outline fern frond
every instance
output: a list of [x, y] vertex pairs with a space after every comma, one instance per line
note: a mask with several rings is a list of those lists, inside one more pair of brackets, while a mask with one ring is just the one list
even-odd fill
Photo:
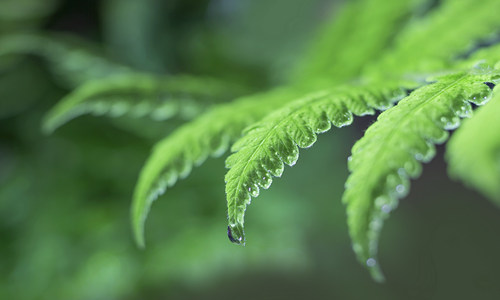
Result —
[[383, 49], [390, 43], [394, 36], [410, 16], [416, 5], [414, 0], [395, 0], [386, 5], [380, 5], [380, 1], [374, 0], [346, 1], [336, 17], [332, 18], [330, 23], [325, 24], [320, 35], [308, 54], [300, 63], [294, 76], [297, 82], [307, 82], [314, 79], [328, 78], [329, 82], [340, 82], [348, 80], [358, 75], [364, 65], [379, 56]]
[[158, 121], [165, 120], [177, 115], [185, 119], [190, 119], [199, 114], [210, 105], [232, 99], [241, 93], [241, 88], [210, 78], [200, 78], [184, 76], [174, 77], [161, 77], [131, 73], [131, 74], [103, 79], [89, 81], [83, 84], [60, 101], [47, 115], [43, 124], [43, 129], [46, 133], [50, 133], [70, 120], [82, 115], [90, 113], [96, 115], [107, 115], [114, 117], [125, 115], [136, 117], [147, 116]]
[[64, 83], [70, 87], [75, 87], [87, 81], [121, 74], [131, 72], [129, 68], [106, 57], [96, 47], [73, 36], [69, 36], [60, 34], [25, 33], [4, 35], [0, 37], [0, 57], [10, 55], [17, 55], [22, 54], [39, 56], [48, 62], [48, 65], [55, 75]]
[[440, 77], [437, 82], [417, 89], [409, 96], [401, 101], [394, 107], [382, 113], [374, 124], [368, 128], [364, 136], [354, 145], [349, 163], [351, 174], [347, 180], [343, 201], [347, 206], [348, 225], [353, 244], [353, 248], [360, 262], [368, 266], [375, 280], [384, 280], [377, 262], [377, 244], [383, 221], [398, 204], [398, 200], [406, 195], [409, 189], [409, 179], [419, 177], [421, 170], [421, 163], [430, 161], [435, 153], [434, 144], [445, 142], [448, 136], [447, 130], [456, 128], [460, 122], [460, 118], [470, 115], [472, 111], [469, 101], [478, 104], [484, 103], [490, 90], [484, 82], [500, 79], [499, 73], [479, 72], [474, 73], [458, 73]]
[[458, 62], [454, 67], [465, 69], [478, 68], [483, 68], [500, 69], [500, 43], [495, 45], [480, 49], [468, 57]]
[[384, 57], [369, 68], [369, 75], [374, 77], [409, 73], [407, 72], [424, 73], [439, 71], [448, 67], [462, 54], [473, 47], [475, 43], [496, 33], [500, 28], [500, 20], [497, 13], [500, 9], [500, 1], [494, 0], [486, 0], [481, 2], [466, 0], [448, 0], [442, 2], [439, 7], [430, 12], [427, 18], [416, 20], [399, 35], [392, 51], [387, 51]]
[[474, 114], [473, 118], [465, 121], [463, 125], [453, 135], [447, 145], [446, 157], [448, 161], [449, 174], [453, 177], [461, 180], [473, 187], [500, 205], [500, 124], [497, 119], [500, 114], [500, 93], [498, 89], [494, 89], [493, 96], [491, 101], [483, 107], [479, 108]]
[[165, 192], [166, 188], [173, 186], [179, 178], [184, 178], [190, 173], [193, 166], [197, 166], [204, 162], [208, 156], [217, 157], [226, 152], [228, 148], [240, 135], [243, 129], [296, 96], [297, 91], [289, 89], [282, 89], [239, 99], [234, 102], [217, 106], [193, 121], [180, 127], [165, 139], [156, 144], [151, 154], [141, 172], [135, 189], [132, 207], [132, 225], [136, 242], [139, 246], [144, 247], [144, 224], [152, 202]]
[[346, 87], [318, 92], [293, 102], [281, 109], [271, 114], [255, 125], [246, 130], [246, 134], [234, 144], [231, 150], [236, 153], [232, 154], [226, 161], [226, 166], [229, 170], [225, 177], [226, 183], [226, 194], [228, 205], [229, 238], [235, 243], [244, 244], [244, 216], [246, 208], [252, 197], [258, 197], [260, 188], [268, 189], [271, 185], [273, 176], [280, 177], [284, 169], [284, 163], [290, 166], [294, 165], [298, 159], [299, 153], [298, 147], [303, 148], [309, 148], [316, 140], [316, 134], [329, 130], [332, 125], [339, 128], [350, 124], [353, 119], [353, 114], [358, 115], [374, 114], [374, 109], [385, 109], [407, 94], [398, 85], [386, 83], [385, 86], [363, 87]]

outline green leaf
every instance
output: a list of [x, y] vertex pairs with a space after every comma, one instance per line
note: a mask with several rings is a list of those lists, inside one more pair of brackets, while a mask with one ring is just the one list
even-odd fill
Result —
[[299, 64], [295, 76], [298, 83], [305, 81], [318, 80], [328, 78], [328, 82], [342, 82], [356, 77], [365, 65], [379, 56], [390, 43], [397, 32], [402, 29], [415, 7], [415, 3], [423, 1], [403, 0], [390, 0], [382, 6], [378, 0], [360, 0], [358, 1], [346, 1], [338, 14], [325, 25], [310, 51]]
[[213, 104], [231, 99], [241, 93], [241, 88], [209, 78], [200, 78], [184, 76], [174, 77], [162, 77], [139, 74], [129, 74], [110, 78], [90, 81], [85, 83], [61, 100], [47, 115], [43, 124], [43, 129], [46, 133], [50, 133], [67, 122], [83, 114], [106, 115], [113, 117], [126, 115], [134, 117], [141, 117], [146, 116], [158, 121], [165, 120], [177, 115], [184, 119], [191, 119]]
[[131, 72], [129, 68], [108, 58], [103, 55], [101, 50], [96, 46], [72, 36], [60, 34], [25, 33], [15, 34], [4, 35], [0, 37], [0, 57], [20, 54], [40, 56], [47, 61], [50, 68], [56, 76], [61, 82], [70, 87], [75, 87], [90, 80], [99, 79]]
[[454, 67], [457, 68], [467, 69], [476, 68], [484, 68], [482, 69], [491, 68], [500, 69], [500, 44], [496, 44], [486, 48], [482, 48], [478, 50], [473, 53], [468, 57], [458, 62]]
[[385, 109], [403, 97], [405, 93], [398, 84], [387, 84], [364, 87], [360, 86], [353, 87], [347, 86], [315, 93], [293, 102], [281, 109], [274, 112], [258, 123], [247, 129], [245, 135], [234, 144], [231, 150], [236, 153], [232, 154], [226, 161], [226, 166], [230, 169], [225, 177], [228, 208], [229, 236], [232, 241], [238, 244], [245, 244], [244, 229], [244, 217], [246, 208], [252, 197], [257, 197], [261, 188], [268, 189], [272, 182], [272, 176], [280, 177], [284, 169], [284, 163], [290, 166], [294, 165], [298, 159], [299, 153], [298, 147], [303, 148], [311, 147], [316, 142], [316, 134], [324, 132], [330, 129], [332, 124], [336, 127], [342, 127], [351, 123], [353, 119], [352, 114], [359, 115], [374, 114], [373, 108], [380, 109]]
[[347, 180], [343, 201], [347, 206], [348, 225], [353, 244], [353, 248], [360, 262], [368, 267], [375, 280], [382, 281], [383, 277], [377, 261], [378, 239], [384, 220], [392, 210], [396, 208], [399, 199], [405, 196], [409, 190], [409, 179], [418, 177], [421, 172], [421, 163], [430, 161], [435, 154], [434, 144], [443, 143], [448, 137], [447, 131], [459, 126], [461, 117], [469, 116], [472, 111], [469, 101], [478, 104], [485, 102], [491, 90], [482, 82], [500, 79], [499, 73], [479, 72], [474, 73], [460, 73], [443, 76], [435, 83], [419, 88], [392, 108], [382, 113], [374, 124], [369, 127], [364, 136], [354, 146], [348, 163], [351, 174]]
[[239, 99], [234, 102], [217, 106], [193, 121], [182, 126], [167, 137], [156, 144], [151, 154], [141, 172], [135, 189], [132, 207], [132, 225], [136, 241], [139, 246], [144, 247], [144, 224], [152, 202], [165, 192], [166, 188], [173, 186], [178, 180], [187, 176], [193, 167], [202, 164], [208, 156], [217, 157], [226, 152], [228, 148], [240, 135], [243, 129], [296, 96], [297, 91], [290, 89], [282, 89]]
[[413, 72], [418, 73], [427, 73], [439, 71], [452, 65], [454, 61], [469, 50], [475, 43], [487, 38], [496, 33], [500, 27], [500, 20], [497, 13], [500, 9], [500, 1], [494, 0], [486, 0], [479, 3], [475, 1], [464, 1], [446, 0], [435, 9], [429, 13], [428, 17], [415, 21], [402, 32], [398, 36], [392, 51], [387, 51], [381, 60], [371, 65], [368, 69], [368, 75], [373, 77], [380, 78]]
[[447, 145], [446, 157], [448, 161], [449, 172], [450, 176], [461, 180], [491, 199], [498, 205], [500, 205], [500, 122], [497, 121], [500, 114], [500, 94], [497, 88], [493, 93], [493, 97], [491, 101], [483, 107], [479, 108], [474, 114], [473, 118], [465, 121], [463, 125], [455, 132]]

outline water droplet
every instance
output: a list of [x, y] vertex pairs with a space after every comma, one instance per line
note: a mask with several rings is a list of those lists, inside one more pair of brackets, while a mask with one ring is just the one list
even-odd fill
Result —
[[232, 243], [236, 243], [238, 242], [232, 235], [231, 229], [229, 225], [227, 228], [227, 234], [229, 239]]
[[450, 119], [449, 119], [445, 117], [441, 117], [441, 121], [445, 130], [452, 130], [457, 128], [460, 124], [460, 120], [458, 117], [454, 116]]
[[297, 160], [294, 156], [288, 156], [286, 159], [286, 163], [290, 166], [294, 166]]
[[404, 194], [406, 191], [406, 187], [404, 185], [400, 184], [396, 186], [396, 192], [399, 194]]
[[277, 168], [268, 170], [273, 176], [277, 177], [281, 177], [281, 174], [282, 176], [284, 170], [284, 166], [283, 163], [281, 163], [277, 165]]
[[252, 184], [251, 187], [248, 187], [248, 191], [252, 197], [258, 197], [259, 193], [259, 188], [257, 184]]
[[475, 88], [479, 89], [469, 97], [471, 98], [473, 103], [477, 105], [482, 105], [486, 103], [490, 99], [492, 94], [491, 90], [488, 86], [481, 83], [481, 86]]
[[262, 159], [262, 170], [268, 171], [270, 173], [274, 176], [279, 177], [281, 174], [282, 170], [284, 167], [283, 163], [280, 157], [271, 154], [269, 155], [268, 155]]
[[339, 128], [349, 125], [352, 123], [354, 118], [353, 117], [352, 113], [348, 112], [343, 113], [345, 114], [340, 115], [336, 115], [332, 120], [333, 125]]
[[472, 109], [471, 105], [467, 102], [463, 102], [459, 108], [459, 111], [457, 112], [460, 117], [464, 118], [466, 117], [470, 117], [472, 114]]
[[377, 263], [375, 259], [373, 258], [369, 258], [368, 260], [367, 258], [366, 264], [368, 267], [372, 267], [376, 266]]
[[243, 240], [243, 235], [239, 233], [240, 229], [239, 231], [238, 225], [234, 224], [236, 225], [229, 225], [227, 228], [227, 233], [229, 240], [233, 243], [238, 244], [242, 244]]
[[391, 212], [392, 210], [392, 209], [391, 205], [387, 204], [383, 204], [385, 205], [382, 205], [381, 210], [382, 212], [387, 214]]
[[297, 145], [302, 148], [308, 148], [312, 146], [316, 141], [317, 138], [315, 133], [311, 132], [309, 132], [297, 141]]
[[283, 157], [283, 160], [287, 165], [292, 166], [296, 163], [299, 157], [299, 151], [297, 147], [298, 146], [293, 145], [293, 148], [288, 152], [290, 152], [288, 156]]
[[331, 128], [331, 124], [329, 120], [325, 117], [326, 118], [321, 120], [317, 123], [319, 124], [316, 124], [315, 129], [314, 131], [317, 133], [322, 133], [327, 131]]
[[262, 177], [261, 187], [265, 189], [268, 189], [272, 183], [272, 179], [271, 176], [268, 176], [266, 175]]

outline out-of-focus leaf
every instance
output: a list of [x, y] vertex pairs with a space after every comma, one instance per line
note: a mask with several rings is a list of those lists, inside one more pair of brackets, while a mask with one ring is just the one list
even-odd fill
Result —
[[131, 72], [130, 68], [124, 65], [104, 56], [97, 46], [81, 40], [73, 36], [58, 34], [28, 33], [19, 33], [0, 36], [0, 58], [6, 56], [23, 54], [39, 56], [46, 60], [50, 68], [61, 82], [70, 87], [75, 87], [87, 81]]
[[500, 91], [496, 89], [490, 102], [483, 107], [479, 108], [470, 120], [466, 120], [462, 126], [456, 131], [448, 143], [447, 152], [447, 157], [449, 164], [449, 171], [450, 175], [463, 181], [468, 185], [473, 187], [491, 199], [498, 205], [500, 205], [500, 123], [498, 119], [500, 115]]
[[374, 279], [382, 281], [383, 277], [377, 260], [378, 242], [384, 221], [397, 206], [399, 199], [407, 195], [410, 187], [410, 179], [419, 177], [421, 173], [421, 163], [430, 161], [435, 155], [435, 145], [445, 142], [448, 138], [448, 130], [457, 128], [460, 124], [460, 118], [466, 117], [473, 111], [469, 102], [479, 105], [485, 102], [484, 98], [491, 90], [482, 82], [500, 78], [499, 72], [473, 71], [469, 73], [462, 72], [441, 77], [436, 83], [419, 88], [392, 108], [382, 113], [374, 124], [370, 126], [363, 137], [353, 147], [349, 167], [351, 173], [347, 180], [343, 201], [347, 207], [348, 224], [354, 250], [360, 262], [368, 267]]
[[116, 117], [126, 115], [134, 117], [148, 117], [157, 121], [162, 121], [178, 115], [183, 119], [190, 119], [207, 109], [210, 105], [230, 100], [241, 94], [241, 88], [210, 78], [201, 78], [185, 76], [169, 77], [154, 76], [139, 74], [129, 74], [105, 79], [90, 81], [81, 86], [61, 100], [46, 116], [43, 126], [45, 132], [50, 133], [67, 122], [83, 114], [105, 115]]

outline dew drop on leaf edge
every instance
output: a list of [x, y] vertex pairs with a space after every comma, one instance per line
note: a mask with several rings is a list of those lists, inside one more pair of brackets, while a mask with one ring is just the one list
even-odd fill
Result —
[[367, 258], [366, 264], [368, 267], [372, 267], [376, 266], [377, 263], [375, 259], [373, 258], [369, 258], [368, 260]]

